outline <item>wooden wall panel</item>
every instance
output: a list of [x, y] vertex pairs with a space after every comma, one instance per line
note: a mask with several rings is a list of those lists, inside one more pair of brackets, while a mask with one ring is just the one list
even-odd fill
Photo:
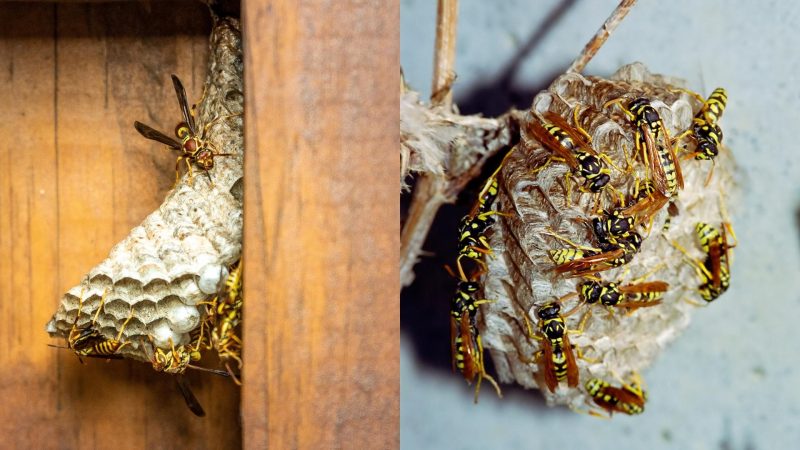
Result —
[[135, 119], [169, 130], [180, 118], [169, 75], [174, 72], [182, 78], [191, 98], [199, 98], [204, 78], [210, 20], [202, 3], [134, 4], [0, 4], [0, 163], [0, 364], [0, 435], [5, 448], [237, 448], [241, 442], [238, 408], [239, 390], [227, 380], [192, 374], [188, 376], [209, 417], [196, 419], [184, 405], [169, 376], [155, 373], [145, 363], [91, 361], [82, 366], [69, 351], [50, 348], [44, 328], [62, 293], [107, 255], [112, 246], [161, 203], [173, 180], [174, 154], [140, 137], [131, 126]]
[[391, 448], [399, 446], [399, 283], [397, 270], [399, 237], [398, 177], [399, 107], [399, 6], [397, 1], [245, 0], [242, 7], [245, 44], [246, 117], [244, 282], [248, 300], [244, 306], [245, 382], [242, 400], [245, 448]]

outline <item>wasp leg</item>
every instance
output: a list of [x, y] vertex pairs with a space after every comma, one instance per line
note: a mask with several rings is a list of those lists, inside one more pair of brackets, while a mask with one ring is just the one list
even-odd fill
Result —
[[229, 118], [240, 116], [243, 114], [241, 113], [236, 113], [234, 114], [229, 114], [217, 117], [203, 127], [203, 131], [202, 135], [204, 139], [207, 135], [208, 130], [213, 126], [219, 122], [223, 120], [225, 120]]
[[480, 372], [478, 380], [476, 387], [475, 398], [475, 403], [477, 403], [480, 383], [482, 378], [486, 378], [494, 387], [499, 398], [502, 398], [502, 393], [497, 383], [494, 378], [485, 371], [484, 362], [484, 351], [480, 335], [478, 335], [476, 339], [478, 347], [478, 351], [480, 356]]
[[556, 162], [563, 162], [567, 161], [563, 158], [555, 156], [551, 156], [547, 158], [547, 159], [543, 164], [530, 171], [530, 173], [535, 175], [536, 174], [550, 165], [551, 163]]
[[712, 275], [704, 265], [696, 259], [689, 255], [688, 251], [678, 243], [672, 240], [672, 245], [682, 252], [685, 258], [694, 268], [698, 276], [701, 280], [701, 283], [706, 283], [714, 277]]
[[573, 110], [573, 120], [576, 128], [578, 132], [582, 134], [586, 139], [588, 143], [592, 144], [592, 138], [590, 134], [586, 131], [580, 123], [579, 117], [580, 107], [578, 104]]
[[576, 356], [578, 358], [590, 364], [596, 364], [600, 362], [601, 362], [601, 360], [596, 358], [592, 358], [586, 357], [583, 353], [579, 348], [575, 348]]
[[551, 228], [547, 228], [544, 234], [550, 235], [551, 236], [577, 249], [594, 252], [600, 252], [600, 249], [595, 248], [586, 246], [579, 245], [568, 239], [561, 236], [555, 232]]
[[630, 121], [635, 120], [635, 115], [626, 107], [621, 103], [627, 98], [623, 97], [621, 97], [608, 101], [604, 103], [601, 109], [605, 109], [615, 104], [620, 108]]
[[225, 366], [228, 372], [235, 384], [239, 385], [237, 386], [242, 386], [241, 382], [234, 373], [234, 372], [230, 367], [228, 361], [227, 363], [226, 361]]
[[709, 173], [706, 179], [704, 186], [708, 186], [712, 178], [714, 171], [716, 163], [716, 160], [712, 159], [711, 162], [711, 168], [709, 169]]
[[[466, 276], [461, 263], [461, 258], [466, 256], [464, 255], [459, 255], [456, 264], [462, 281], [468, 281], [468, 278]], [[487, 266], [482, 260], [468, 257], [470, 259], [480, 266], [482, 271], [488, 270]]]
[[190, 160], [188, 157], [183, 160], [187, 163], [186, 164], [188, 170], [189, 178], [189, 184], [193, 184], [193, 174], [192, 165]]

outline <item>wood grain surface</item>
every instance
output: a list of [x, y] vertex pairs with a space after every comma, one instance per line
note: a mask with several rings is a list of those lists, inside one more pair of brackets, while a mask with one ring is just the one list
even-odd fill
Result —
[[138, 135], [132, 125], [135, 119], [169, 131], [180, 118], [169, 75], [179, 74], [193, 100], [199, 98], [204, 78], [210, 20], [202, 3], [43, 4], [0, 4], [0, 181], [0, 434], [1, 448], [238, 448], [241, 444], [238, 389], [228, 381], [193, 373], [188, 376], [208, 416], [204, 419], [195, 418], [185, 406], [170, 377], [137, 362], [89, 360], [82, 366], [71, 352], [45, 346], [52, 342], [43, 330], [64, 291], [77, 283], [82, 275], [108, 255], [109, 249], [160, 204], [173, 179], [175, 155]]
[[244, 306], [245, 365], [242, 404], [245, 448], [397, 448], [399, 440], [399, 283], [397, 265], [399, 258], [398, 158], [399, 126], [399, 1], [245, 0], [242, 8], [245, 55], [246, 112], [244, 284], [247, 300]]

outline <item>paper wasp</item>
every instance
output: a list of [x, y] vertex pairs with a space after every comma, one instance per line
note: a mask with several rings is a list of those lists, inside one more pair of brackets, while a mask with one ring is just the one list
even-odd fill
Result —
[[639, 282], [628, 284], [622, 284], [615, 282], [605, 282], [601, 280], [591, 278], [577, 285], [577, 293], [570, 294], [561, 300], [578, 295], [581, 301], [574, 309], [584, 304], [590, 305], [599, 303], [604, 306], [633, 309], [658, 305], [670, 285], [664, 281]]
[[656, 189], [653, 183], [648, 180], [640, 184], [638, 179], [634, 186], [633, 194], [631, 197], [630, 205], [621, 210], [621, 214], [627, 217], [634, 217], [634, 224], [643, 224], [649, 220], [649, 224], [645, 227], [648, 234], [654, 217], [667, 203], [669, 199]]
[[[713, 301], [729, 289], [730, 282], [729, 251], [736, 246], [735, 235], [729, 223], [723, 222], [720, 231], [706, 223], [698, 222], [695, 228], [696, 235], [702, 249], [706, 256], [704, 261], [697, 260], [689, 255], [688, 251], [676, 242], [672, 242], [674, 246], [680, 250], [694, 269], [701, 281], [698, 291], [702, 299], [709, 303]], [[735, 243], [728, 243], [726, 230], [730, 231]]]
[[570, 126], [563, 117], [553, 111], [548, 111], [543, 114], [541, 121], [535, 120], [527, 123], [527, 129], [545, 149], [549, 150], [553, 155], [548, 158], [546, 162], [535, 169], [532, 173], [537, 173], [554, 161], [564, 161], [571, 169], [565, 177], [566, 201], [569, 206], [571, 202], [571, 196], [570, 181], [571, 177], [581, 177], [585, 180], [580, 190], [584, 192], [599, 193], [608, 188], [613, 190], [613, 186], [608, 184], [611, 178], [607, 164], [619, 170], [608, 156], [603, 153], [596, 152], [591, 145], [591, 137], [581, 126], [579, 122], [579, 107], [573, 109], [575, 127]]
[[[204, 348], [216, 350], [221, 362], [226, 366], [228, 373], [236, 384], [242, 385], [235, 371], [231, 368], [229, 360], [235, 360], [240, 371], [242, 366], [241, 353], [242, 343], [235, 330], [241, 320], [242, 299], [242, 263], [240, 259], [231, 269], [225, 283], [224, 291], [215, 296], [212, 300], [200, 303], [206, 305], [206, 318], [201, 324], [199, 337], [193, 341], [200, 342], [205, 335], [202, 330], [209, 321], [210, 334], [209, 338], [210, 344]], [[199, 348], [199, 343], [194, 348]]]
[[684, 186], [682, 172], [667, 129], [658, 113], [647, 98], [639, 97], [629, 101], [627, 107], [621, 103], [627, 98], [621, 97], [607, 102], [603, 105], [604, 109], [616, 103], [636, 128], [635, 137], [635, 142], [637, 153], [642, 156], [645, 163], [648, 167], [656, 189], [663, 195], [669, 198], [674, 196]]
[[592, 398], [595, 404], [605, 410], [611, 415], [616, 412], [632, 415], [641, 414], [644, 410], [644, 406], [647, 399], [646, 393], [643, 389], [640, 377], [637, 375], [630, 384], [624, 383], [619, 388], [611, 386], [610, 383], [598, 378], [592, 378], [585, 383], [585, 387], [588, 393]]
[[[717, 122], [722, 115], [727, 103], [727, 92], [721, 87], [715, 89], [706, 101], [699, 94], [683, 89], [679, 89], [693, 96], [703, 105], [695, 116], [691, 127], [675, 138], [676, 143], [688, 135], [692, 136], [696, 143], [695, 151], [686, 155], [683, 159], [688, 159], [693, 157], [697, 160], [711, 160], [715, 165], [715, 158], [718, 154], [723, 137], [723, 133]], [[705, 184], [708, 185], [713, 174], [713, 164]]]
[[[171, 351], [166, 352], [154, 345], [148, 346], [143, 342], [142, 347], [150, 359], [154, 370], [163, 372], [175, 375], [176, 383], [185, 401], [188, 408], [196, 415], [200, 417], [205, 416], [205, 412], [183, 376], [183, 374], [187, 368], [208, 372], [220, 376], [229, 377], [228, 373], [224, 371], [201, 367], [190, 364], [191, 361], [195, 361], [200, 359], [199, 350], [203, 334], [201, 330], [199, 339], [194, 347], [181, 345], [176, 347], [170, 338]], [[152, 337], [148, 336], [150, 339], [152, 344]]]
[[105, 338], [95, 327], [97, 320], [105, 302], [106, 292], [103, 293], [100, 303], [94, 316], [91, 322], [81, 327], [77, 327], [77, 322], [80, 316], [83, 304], [83, 291], [82, 291], [77, 313], [69, 334], [67, 338], [67, 347], [62, 347], [48, 344], [49, 346], [57, 348], [66, 348], [72, 350], [77, 356], [80, 362], [83, 363], [82, 357], [109, 359], [121, 359], [124, 357], [118, 353], [124, 347], [131, 343], [120, 341], [124, 330], [133, 317], [133, 310], [120, 328], [116, 337], [112, 339]]
[[548, 302], [540, 307], [536, 312], [538, 319], [537, 328], [541, 336], [534, 334], [531, 337], [541, 342], [542, 348], [534, 356], [534, 360], [541, 359], [545, 384], [551, 392], [554, 392], [559, 383], [566, 380], [569, 387], [577, 387], [579, 380], [579, 374], [574, 352], [568, 337], [568, 333], [580, 333], [580, 330], [568, 330], [564, 318], [560, 313], [561, 304], [557, 302]]
[[181, 152], [176, 161], [176, 177], [175, 184], [177, 185], [179, 178], [179, 167], [181, 160], [185, 161], [189, 176], [191, 181], [193, 175], [192, 166], [194, 164], [204, 171], [211, 181], [210, 171], [213, 167], [215, 157], [226, 156], [232, 156], [232, 153], [220, 153], [212, 143], [208, 141], [206, 135], [209, 128], [219, 120], [230, 116], [221, 117], [205, 125], [201, 133], [199, 133], [189, 107], [185, 90], [177, 76], [171, 75], [172, 79], [184, 120], [176, 126], [175, 133], [180, 142], [142, 123], [135, 121], [134, 125], [137, 131], [147, 138], [162, 143], [175, 150]]
[[492, 250], [485, 236], [486, 231], [496, 222], [494, 215], [508, 215], [499, 211], [492, 210], [491, 205], [495, 200], [498, 194], [498, 186], [497, 175], [514, 149], [512, 149], [504, 158], [502, 162], [486, 181], [478, 195], [478, 199], [469, 214], [461, 219], [459, 227], [459, 253], [456, 263], [461, 280], [466, 281], [467, 279], [462, 263], [462, 258], [470, 259], [482, 269], [487, 269], [482, 259], [484, 255], [492, 255]]
[[573, 249], [557, 249], [548, 251], [549, 256], [556, 264], [556, 273], [568, 273], [572, 276], [581, 276], [591, 273], [604, 271], [628, 263], [639, 250], [642, 242], [642, 236], [632, 229], [634, 221], [618, 210], [610, 212], [605, 212], [603, 218], [593, 218], [592, 227], [597, 242], [598, 248], [583, 246], [577, 244], [551, 231], [546, 233], [570, 245]]
[[480, 287], [476, 281], [460, 281], [450, 306], [451, 312], [450, 324], [451, 332], [451, 346], [453, 371], [458, 369], [470, 385], [477, 378], [475, 390], [475, 402], [477, 402], [481, 382], [484, 377], [494, 386], [498, 396], [502, 398], [502, 393], [496, 381], [485, 370], [484, 363], [483, 348], [480, 335], [476, 326], [475, 319], [478, 305], [491, 302], [485, 299], [477, 300], [473, 297]]
[[241, 383], [229, 365], [229, 360], [233, 358], [237, 363], [239, 371], [242, 367], [241, 352], [242, 342], [235, 332], [235, 328], [240, 322], [243, 302], [242, 293], [242, 264], [241, 260], [230, 273], [225, 283], [226, 291], [226, 300], [217, 306], [215, 319], [219, 321], [212, 331], [212, 341], [222, 362], [235, 382], [240, 385]]

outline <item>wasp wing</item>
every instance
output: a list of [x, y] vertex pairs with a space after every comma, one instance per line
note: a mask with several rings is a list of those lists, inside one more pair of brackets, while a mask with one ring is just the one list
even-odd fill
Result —
[[175, 376], [178, 388], [184, 398], [187, 406], [196, 416], [201, 417], [205, 417], [205, 412], [197, 399], [185, 380], [181, 374]]
[[534, 136], [538, 142], [548, 150], [565, 160], [568, 165], [573, 169], [580, 167], [578, 161], [572, 151], [566, 147], [547, 131], [543, 124], [536, 120], [533, 120], [526, 125], [528, 132]]
[[593, 155], [597, 155], [597, 153], [586, 139], [586, 137], [576, 130], [573, 126], [569, 125], [565, 119], [560, 115], [552, 111], [548, 111], [542, 115], [548, 121], [562, 129], [572, 140], [575, 144], [576, 147], [585, 152]]
[[191, 115], [185, 90], [179, 78], [173, 74], [171, 76], [176, 93], [183, 117], [190, 129], [192, 133], [196, 135], [196, 128], [193, 116]]
[[615, 259], [622, 257], [625, 252], [621, 249], [617, 249], [612, 251], [600, 253], [571, 261], [556, 266], [555, 270], [558, 274], [571, 272], [575, 275], [580, 275], [585, 273], [598, 272], [613, 268], [612, 264], [607, 267], [596, 267], [597, 265], [609, 262]]
[[137, 121], [135, 121], [134, 124], [136, 130], [146, 138], [159, 142], [168, 146], [176, 150], [181, 150], [181, 145], [177, 141], [170, 137], [148, 126]]
[[567, 381], [569, 387], [576, 387], [579, 382], [579, 372], [574, 353], [570, 342], [566, 333], [565, 333], [562, 339], [563, 341], [563, 350], [566, 356], [567, 368]]
[[461, 317], [460, 324], [460, 333], [462, 344], [464, 349], [463, 360], [464, 365], [463, 372], [464, 377], [468, 382], [472, 382], [474, 378], [482, 373], [482, 369], [479, 351], [476, 350], [477, 345], [475, 341], [473, 329], [468, 312], [464, 312]]
[[709, 245], [708, 259], [710, 260], [710, 270], [712, 277], [712, 282], [715, 289], [719, 289], [721, 285], [721, 260], [722, 250], [721, 245], [717, 242], [711, 242]]
[[545, 384], [551, 392], [555, 392], [558, 382], [555, 372], [555, 368], [553, 362], [553, 348], [549, 341], [545, 339], [542, 342], [542, 356], [543, 360], [542, 362]]
[[642, 293], [665, 292], [668, 290], [669, 286], [668, 282], [660, 281], [654, 281], [650, 282], [647, 282], [621, 286], [620, 286], [618, 291], [625, 293]]

